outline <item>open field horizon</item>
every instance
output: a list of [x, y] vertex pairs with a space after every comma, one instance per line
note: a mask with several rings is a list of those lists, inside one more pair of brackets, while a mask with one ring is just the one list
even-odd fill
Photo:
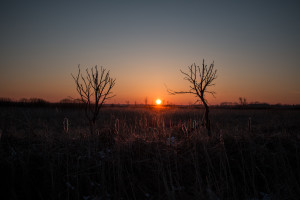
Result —
[[142, 199], [151, 200], [201, 199], [214, 200], [300, 200], [300, 45], [300, 1], [292, 0], [213, 1], [199, 0], [160, 0], [142, 1], [138, 0], [88, 1], [77, 0], [67, 1], [16, 1], [1, 2], [0, 12], [0, 199], [75, 200], [105, 200], [120, 199], [137, 200]]
[[[23, 105], [30, 104], [34, 105], [39, 104], [44, 105], [42, 104], [47, 104], [55, 106], [56, 105], [74, 105], [74, 108], [78, 104], [83, 104], [79, 98], [75, 99], [71, 98], [64, 98], [57, 101], [49, 101], [45, 99], [37, 97], [14, 99], [7, 97], [0, 97], [0, 105]], [[122, 103], [114, 102], [106, 102], [102, 105], [108, 107], [117, 106], [121, 106], [142, 107], [148, 106], [159, 107], [177, 106], [192, 107], [203, 107], [203, 103], [191, 102], [184, 104], [175, 104], [172, 102], [166, 101], [163, 99], [159, 105], [156, 102], [157, 99], [154, 99], [146, 103], [145, 102], [139, 102], [135, 101], [131, 102], [130, 101], [126, 101]], [[292, 106], [296, 106], [296, 107], [300, 105], [300, 103], [296, 104], [285, 104], [279, 103], [271, 104], [267, 102], [262, 102], [256, 101], [241, 103], [238, 98], [237, 101], [231, 102], [221, 102], [217, 104], [209, 103], [210, 107], [245, 107], [245, 106], [249, 108], [254, 107], [252, 108], [259, 107], [264, 108], [269, 107]]]

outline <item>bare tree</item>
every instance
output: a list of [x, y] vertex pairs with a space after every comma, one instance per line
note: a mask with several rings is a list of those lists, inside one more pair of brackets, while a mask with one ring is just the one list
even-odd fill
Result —
[[215, 92], [213, 91], [208, 90], [208, 88], [215, 85], [213, 82], [217, 78], [216, 74], [217, 72], [218, 71], [214, 69], [214, 61], [208, 68], [203, 59], [203, 62], [202, 67], [196, 65], [195, 63], [188, 67], [189, 68], [189, 72], [187, 73], [181, 70], [180, 69], [181, 72], [184, 76], [184, 80], [187, 80], [190, 84], [190, 89], [187, 91], [176, 91], [168, 89], [168, 92], [173, 95], [178, 94], [193, 94], [199, 99], [195, 102], [197, 102], [201, 101], [203, 104], [205, 108], [205, 112], [204, 116], [205, 126], [208, 131], [209, 136], [210, 134], [210, 129], [209, 112], [209, 108], [206, 97], [206, 94], [210, 94], [214, 96]]
[[239, 99], [240, 105], [245, 106], [247, 105], [247, 101], [246, 98], [239, 97]]
[[75, 82], [77, 91], [80, 96], [79, 100], [85, 105], [85, 114], [90, 123], [91, 133], [93, 133], [93, 129], [95, 125], [99, 112], [105, 101], [115, 96], [112, 94], [111, 89], [114, 87], [116, 79], [110, 78], [110, 71], [106, 71], [106, 69], [101, 66], [99, 71], [97, 65], [93, 68], [87, 68], [85, 77], [81, 72], [79, 64], [78, 66], [78, 72], [77, 76], [72, 76]]

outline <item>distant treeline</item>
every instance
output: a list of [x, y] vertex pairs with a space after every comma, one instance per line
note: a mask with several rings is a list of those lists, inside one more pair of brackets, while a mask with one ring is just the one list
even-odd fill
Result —
[[[21, 106], [28, 107], [53, 107], [76, 108], [84, 108], [84, 104], [79, 101], [80, 100], [74, 99], [64, 99], [58, 102], [53, 103], [40, 98], [31, 98], [27, 99], [23, 98], [16, 101], [9, 98], [0, 98], [0, 106], [14, 106], [23, 107]], [[282, 109], [300, 109], [300, 104], [293, 105], [277, 104], [272, 104], [256, 102], [247, 104], [229, 103], [225, 102], [218, 105], [211, 105], [211, 108], [230, 109], [275, 109], [273, 108]], [[150, 108], [151, 107], [155, 107], [154, 105], [136, 104], [105, 104], [104, 107], [146, 107]], [[202, 105], [177, 105], [171, 104], [173, 105], [163, 105], [163, 107], [176, 108], [196, 108], [200, 109], [205, 107]]]
[[295, 105], [283, 104], [277, 104], [259, 103], [248, 103], [250, 104], [243, 105], [239, 104], [227, 105], [222, 104], [218, 105], [211, 106], [215, 108], [224, 108], [241, 109], [271, 109], [275, 108], [280, 109], [300, 109], [300, 104]]
[[61, 107], [59, 106], [66, 107], [83, 107], [83, 104], [81, 103], [77, 100], [64, 99], [59, 102], [52, 103], [40, 98], [28, 98], [30, 99], [23, 98], [17, 101], [13, 100], [9, 98], [0, 98], [0, 106], [8, 106], [33, 107]]

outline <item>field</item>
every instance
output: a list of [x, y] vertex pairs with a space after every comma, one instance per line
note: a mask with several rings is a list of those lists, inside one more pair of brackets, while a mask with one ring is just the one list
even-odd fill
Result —
[[200, 125], [203, 113], [203, 109], [179, 108], [162, 108], [108, 107], [101, 110], [94, 136], [90, 134], [90, 129], [82, 110], [64, 107], [48, 107], [2, 106], [0, 114], [0, 128], [2, 132], [0, 147], [0, 161], [1, 193], [2, 199], [76, 199], [87, 200], [110, 199], [227, 199], [265, 200], [270, 199], [299, 199], [300, 193], [300, 110], [282, 109], [212, 109], [210, 115], [212, 136], [208, 138], [206, 130]]

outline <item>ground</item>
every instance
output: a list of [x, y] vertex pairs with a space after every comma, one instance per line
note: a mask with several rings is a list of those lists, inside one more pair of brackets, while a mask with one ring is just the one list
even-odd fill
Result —
[[145, 199], [297, 199], [300, 195], [300, 110], [286, 109], [211, 109], [212, 136], [208, 137], [205, 129], [201, 125], [203, 109], [150, 107], [146, 108], [126, 107], [109, 107], [102, 110], [92, 136], [83, 112], [80, 108], [21, 106], [1, 106], [0, 125], [2, 132], [0, 151], [1, 180], [2, 184], [0, 195], [9, 199]]

